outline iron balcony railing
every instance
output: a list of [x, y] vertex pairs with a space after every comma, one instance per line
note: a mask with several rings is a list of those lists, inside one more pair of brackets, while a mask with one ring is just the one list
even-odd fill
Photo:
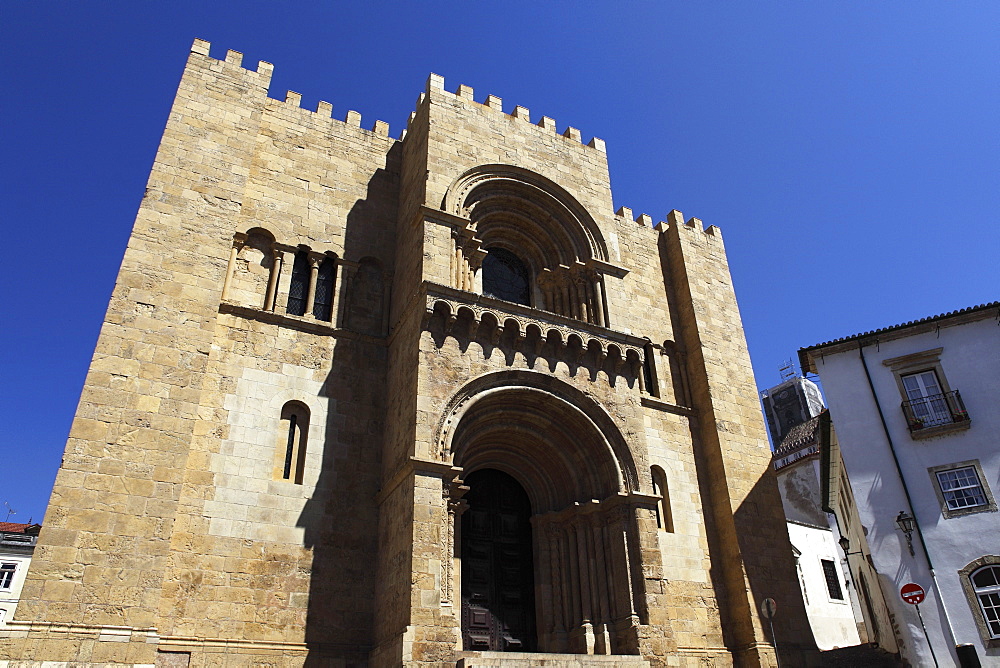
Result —
[[902, 402], [902, 409], [906, 418], [910, 433], [926, 428], [957, 423], [968, 422], [970, 418], [958, 390], [948, 392], [927, 396]]

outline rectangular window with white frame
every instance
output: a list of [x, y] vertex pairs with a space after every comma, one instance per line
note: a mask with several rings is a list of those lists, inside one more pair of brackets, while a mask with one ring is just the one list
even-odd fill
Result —
[[997, 507], [977, 459], [934, 467], [928, 469], [934, 485], [935, 492], [942, 507], [942, 514], [947, 518], [981, 512], [997, 511]]
[[926, 426], [935, 426], [952, 422], [951, 413], [941, 389], [941, 385], [935, 371], [931, 370], [900, 376], [913, 414]]
[[835, 562], [831, 560], [821, 559], [821, 563], [827, 587], [829, 598], [833, 600], [840, 601], [844, 600], [843, 592], [840, 582], [840, 576]]
[[13, 585], [13, 581], [17, 568], [17, 563], [4, 562], [0, 564], [0, 590], [10, 590]]

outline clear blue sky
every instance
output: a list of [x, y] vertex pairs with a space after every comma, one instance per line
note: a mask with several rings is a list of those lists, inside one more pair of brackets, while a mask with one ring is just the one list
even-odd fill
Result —
[[662, 220], [673, 207], [723, 229], [759, 387], [776, 384], [778, 366], [801, 346], [993, 300], [1000, 282], [1000, 3], [990, 2], [577, 2], [52, 2], [8, 0], [1, 4], [0, 209], [6, 242], [3, 262], [0, 447], [5, 463], [0, 496], [18, 511], [12, 522], [42, 517], [109, 296], [189, 46], [195, 36], [210, 40], [215, 58], [235, 48], [252, 68], [258, 59], [275, 63], [271, 96], [299, 90], [307, 107], [328, 99], [341, 119], [349, 108], [363, 112], [365, 128], [381, 118], [396, 137], [431, 71], [444, 75], [448, 91], [463, 83], [475, 87], [477, 101], [490, 93], [559, 122], [607, 140], [616, 207], [624, 205]]

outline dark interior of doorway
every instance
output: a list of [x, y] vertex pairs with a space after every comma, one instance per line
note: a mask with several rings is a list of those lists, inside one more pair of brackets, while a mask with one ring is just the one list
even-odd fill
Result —
[[536, 651], [536, 636], [530, 500], [521, 485], [511, 476], [498, 470], [483, 469], [467, 475], [465, 482], [471, 490], [464, 496], [469, 508], [462, 514], [461, 537], [462, 580], [462, 628], [464, 649], [498, 651]]

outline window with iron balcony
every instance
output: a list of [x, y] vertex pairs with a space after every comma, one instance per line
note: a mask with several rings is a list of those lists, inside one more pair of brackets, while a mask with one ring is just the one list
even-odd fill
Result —
[[915, 439], [927, 438], [970, 427], [971, 419], [959, 391], [950, 387], [940, 361], [942, 347], [885, 360], [883, 364], [893, 370], [902, 398], [901, 409], [911, 436]]

